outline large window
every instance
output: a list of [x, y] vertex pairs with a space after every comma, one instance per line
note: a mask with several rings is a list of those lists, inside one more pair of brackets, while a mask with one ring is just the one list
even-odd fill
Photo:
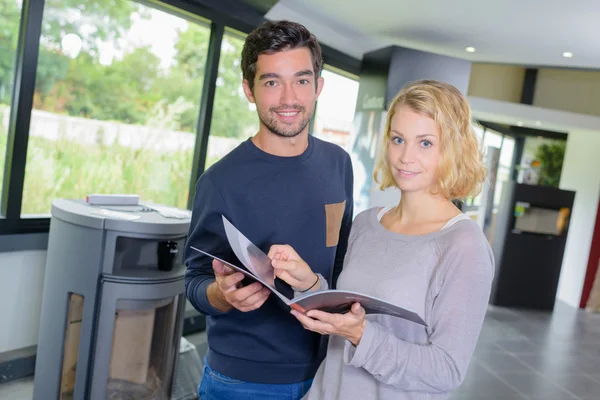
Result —
[[245, 140], [257, 133], [259, 128], [259, 122], [255, 105], [249, 102], [245, 96], [242, 86], [241, 53], [244, 42], [243, 34], [227, 29], [222, 40], [214, 104], [205, 168], [205, 170]]
[[357, 79], [352, 79], [334, 71], [331, 67], [326, 66], [322, 73], [324, 80], [324, 86], [317, 103], [314, 121], [314, 128], [313, 132], [314, 136], [330, 142], [335, 143], [348, 150], [349, 140], [352, 128], [358, 94], [359, 83]]
[[208, 26], [198, 21], [193, 22], [128, 0], [96, 1], [89, 7], [57, 0], [46, 0], [43, 19], [33, 108], [31, 119], [21, 214], [43, 214], [49, 211], [54, 198], [81, 198], [90, 193], [137, 193], [142, 200], [185, 208], [187, 203], [197, 120], [210, 32]]
[[2, 190], [4, 176], [9, 119], [10, 115], [14, 80], [14, 67], [17, 50], [18, 37], [22, 2], [17, 0], [0, 0], [0, 194]]
[[[255, 105], [246, 100], [242, 87], [242, 73], [240, 67], [240, 60], [244, 39], [243, 35], [232, 30], [226, 30], [222, 43], [216, 92], [205, 169], [209, 167], [242, 142], [255, 134], [260, 127]], [[324, 140], [336, 143], [345, 148], [350, 135], [358, 92], [358, 82], [338, 73], [325, 69], [322, 73], [325, 84], [316, 106], [314, 128], [314, 135]]]

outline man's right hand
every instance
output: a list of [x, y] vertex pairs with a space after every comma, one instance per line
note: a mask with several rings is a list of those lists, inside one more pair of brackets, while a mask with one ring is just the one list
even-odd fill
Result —
[[270, 291], [257, 281], [247, 286], [242, 286], [241, 282], [244, 278], [244, 274], [232, 270], [219, 261], [213, 260], [213, 268], [215, 275], [215, 281], [207, 287], [207, 297], [212, 306], [220, 311], [225, 312], [230, 311], [233, 307], [243, 312], [252, 311], [261, 307], [269, 296]]

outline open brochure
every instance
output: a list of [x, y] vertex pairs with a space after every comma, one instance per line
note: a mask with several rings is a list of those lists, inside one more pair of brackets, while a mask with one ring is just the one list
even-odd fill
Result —
[[193, 246], [191, 248], [223, 263], [233, 269], [242, 273], [249, 278], [259, 282], [269, 289], [288, 306], [304, 313], [310, 310], [316, 309], [332, 313], [344, 313], [349, 311], [353, 303], [359, 302], [367, 314], [384, 314], [404, 319], [425, 326], [427, 326], [419, 315], [412, 311], [390, 303], [378, 298], [350, 291], [338, 290], [329, 290], [312, 292], [290, 299], [279, 292], [275, 287], [275, 277], [270, 258], [249, 240], [223, 216], [223, 222], [228, 241], [233, 251], [239, 260], [247, 269], [241, 268]]

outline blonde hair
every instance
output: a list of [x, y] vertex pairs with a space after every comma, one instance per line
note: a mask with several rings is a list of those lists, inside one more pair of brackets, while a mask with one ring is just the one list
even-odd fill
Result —
[[383, 141], [383, 149], [377, 162], [374, 172], [374, 178], [381, 190], [391, 187], [396, 186], [387, 157], [387, 148], [391, 140], [391, 120], [401, 106], [406, 106], [418, 114], [432, 118], [439, 127], [441, 134], [441, 157], [437, 172], [437, 182], [432, 194], [440, 194], [450, 200], [463, 198], [477, 195], [481, 190], [482, 184], [486, 177], [487, 172], [483, 164], [483, 154], [473, 126], [470, 106], [466, 99], [458, 89], [449, 84], [432, 80], [420, 80], [405, 86], [391, 102], [387, 116]]

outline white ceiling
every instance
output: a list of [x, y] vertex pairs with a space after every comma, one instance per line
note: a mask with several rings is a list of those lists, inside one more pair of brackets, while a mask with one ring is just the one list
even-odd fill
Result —
[[[359, 59], [366, 52], [391, 45], [397, 45], [480, 62], [504, 63], [534, 66], [560, 66], [567, 67], [600, 68], [600, 0], [594, 0], [453, 0], [280, 0], [265, 16], [269, 19], [288, 19], [302, 23], [315, 34], [321, 42]], [[572, 58], [563, 58], [563, 51], [575, 54]], [[475, 47], [476, 51], [470, 54], [464, 50], [469, 46]]]

